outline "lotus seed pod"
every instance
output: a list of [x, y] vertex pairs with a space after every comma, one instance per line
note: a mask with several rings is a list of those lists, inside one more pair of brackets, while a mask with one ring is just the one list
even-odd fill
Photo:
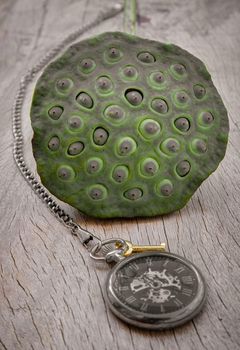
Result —
[[206, 68], [201, 61], [186, 51], [171, 44], [165, 44], [117, 32], [102, 34], [75, 44], [46, 68], [37, 83], [34, 93], [31, 110], [31, 120], [34, 133], [32, 144], [38, 172], [45, 187], [57, 197], [88, 215], [100, 218], [147, 216], [166, 214], [181, 209], [188, 201], [201, 184], [216, 168], [225, 155], [229, 129], [227, 112]]

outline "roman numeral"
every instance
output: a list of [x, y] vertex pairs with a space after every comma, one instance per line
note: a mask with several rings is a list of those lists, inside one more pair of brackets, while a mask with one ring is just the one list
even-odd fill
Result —
[[141, 305], [140, 310], [143, 311], [147, 311], [148, 305], [146, 301], [143, 301], [145, 302]]
[[135, 272], [135, 271], [139, 270], [139, 266], [135, 263], [131, 263], [128, 267], [129, 269]]
[[164, 267], [168, 264], [170, 260], [168, 258], [163, 264]]
[[123, 271], [120, 271], [118, 274], [119, 278], [123, 278], [127, 279], [131, 277], [126, 275], [126, 273], [125, 275]]
[[129, 290], [129, 286], [119, 286], [119, 290], [121, 291], [125, 291]]
[[178, 307], [180, 307], [184, 304], [177, 298], [174, 298], [173, 301]]
[[189, 288], [183, 288], [182, 290], [182, 294], [186, 295], [187, 296], [191, 296], [192, 294], [192, 290]]
[[165, 311], [165, 309], [163, 305], [161, 303], [160, 308], [161, 312], [164, 313]]
[[185, 272], [185, 267], [180, 267], [174, 270], [175, 271], [179, 274], [183, 272], [184, 270]]
[[192, 276], [188, 275], [189, 276], [182, 276], [181, 280], [183, 284], [188, 284], [192, 285], [193, 284], [193, 280]]
[[152, 258], [151, 257], [147, 257], [146, 260], [147, 265], [151, 266], [152, 264]]
[[126, 299], [126, 303], [130, 303], [130, 304], [136, 301], [136, 298], [135, 297], [131, 295], [132, 296], [130, 296]]

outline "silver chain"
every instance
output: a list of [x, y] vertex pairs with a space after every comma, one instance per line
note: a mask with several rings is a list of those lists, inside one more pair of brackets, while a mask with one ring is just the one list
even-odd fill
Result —
[[112, 8], [108, 9], [104, 12], [100, 12], [96, 19], [70, 34], [46, 55], [21, 78], [20, 85], [18, 89], [13, 107], [12, 116], [12, 125], [14, 141], [13, 146], [13, 152], [14, 158], [19, 169], [25, 179], [37, 195], [43, 200], [46, 205], [55, 216], [58, 219], [67, 227], [71, 230], [72, 234], [78, 236], [82, 244], [87, 248], [89, 242], [95, 239], [101, 244], [101, 239], [90, 232], [84, 229], [74, 221], [72, 217], [65, 212], [56, 202], [51, 196], [42, 184], [38, 181], [25, 162], [23, 145], [24, 147], [24, 142], [22, 128], [22, 122], [21, 118], [24, 100], [25, 98], [27, 89], [29, 85], [34, 79], [37, 74], [68, 45], [75, 41], [78, 37], [99, 24], [103, 21], [115, 16], [123, 10], [122, 5], [117, 4]]

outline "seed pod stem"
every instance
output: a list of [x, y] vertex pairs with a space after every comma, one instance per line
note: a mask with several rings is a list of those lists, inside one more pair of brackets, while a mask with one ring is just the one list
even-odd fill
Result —
[[133, 35], [136, 34], [136, 28], [137, 10], [137, 0], [125, 0], [124, 7], [124, 30], [126, 33], [133, 34]]

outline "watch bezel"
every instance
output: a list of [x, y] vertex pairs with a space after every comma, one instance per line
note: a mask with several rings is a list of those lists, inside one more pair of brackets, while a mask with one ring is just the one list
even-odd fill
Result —
[[[181, 325], [195, 317], [201, 310], [206, 300], [206, 285], [202, 274], [194, 264], [188, 260], [176, 254], [165, 252], [147, 252], [135, 254], [122, 260], [115, 265], [109, 273], [106, 280], [105, 297], [110, 310], [119, 318], [126, 322], [135, 326], [143, 328], [160, 330], [163, 329], [172, 328]], [[180, 309], [170, 313], [152, 314], [134, 309], [123, 303], [117, 296], [113, 288], [113, 284], [117, 271], [130, 262], [142, 257], [162, 256], [176, 259], [183, 264], [184, 264], [194, 272], [198, 286], [196, 294], [194, 298], [190, 304]]]

